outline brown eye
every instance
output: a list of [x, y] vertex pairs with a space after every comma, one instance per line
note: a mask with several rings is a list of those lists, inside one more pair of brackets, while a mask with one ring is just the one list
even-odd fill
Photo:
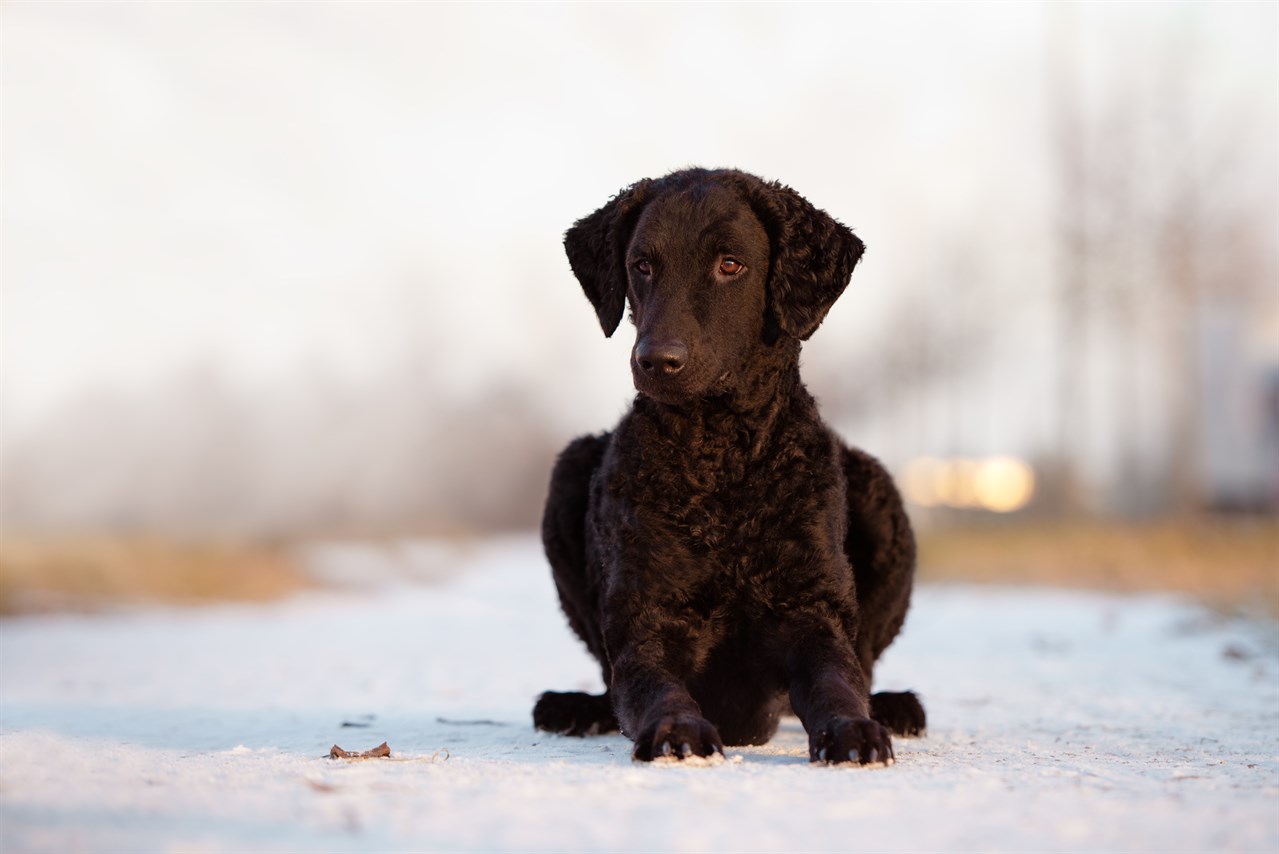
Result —
[[652, 270], [650, 262], [644, 259], [642, 259], [635, 262], [633, 266], [639, 273], [645, 276], [651, 275]]
[[746, 268], [743, 264], [732, 258], [725, 258], [720, 262], [719, 271], [722, 275], [728, 276], [732, 276], [736, 275]]

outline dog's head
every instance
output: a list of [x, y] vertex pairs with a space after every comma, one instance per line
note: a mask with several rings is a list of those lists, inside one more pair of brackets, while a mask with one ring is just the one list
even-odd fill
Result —
[[636, 389], [660, 401], [672, 403], [727, 391], [726, 384], [757, 347], [772, 347], [784, 336], [804, 341], [813, 333], [844, 288], [865, 247], [853, 233], [787, 187], [739, 171], [691, 169], [634, 184], [569, 229], [564, 242], [572, 269], [593, 306], [606, 336], [617, 330], [628, 298], [637, 332], [631, 363]]

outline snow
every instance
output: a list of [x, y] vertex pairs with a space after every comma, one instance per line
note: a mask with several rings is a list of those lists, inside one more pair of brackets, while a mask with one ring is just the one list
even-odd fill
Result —
[[[538, 733], [530, 727], [531, 702], [542, 689], [599, 689], [597, 668], [564, 624], [545, 563], [532, 539], [514, 538], [451, 551], [457, 571], [453, 581], [406, 585], [386, 568], [406, 553], [401, 547], [340, 549], [341, 575], [377, 578], [377, 587], [308, 594], [270, 605], [13, 618], [0, 622], [0, 851], [50, 851], [741, 850], [950, 850], [1279, 851], [1279, 630], [1273, 622], [1226, 619], [1179, 599], [953, 585], [920, 589], [903, 635], [880, 663], [877, 688], [919, 690], [930, 715], [927, 737], [895, 740], [896, 764], [888, 769], [810, 766], [804, 732], [793, 718], [766, 747], [730, 749], [724, 762], [633, 764], [622, 736], [575, 739]], [[332, 745], [363, 752], [386, 740], [393, 758], [354, 761], [326, 759]]]

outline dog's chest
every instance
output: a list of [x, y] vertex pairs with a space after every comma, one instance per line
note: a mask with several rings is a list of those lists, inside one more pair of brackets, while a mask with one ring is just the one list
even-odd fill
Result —
[[628, 501], [638, 512], [641, 537], [671, 541], [714, 575], [739, 578], [745, 586], [767, 576], [785, 554], [794, 553], [794, 546], [818, 538], [840, 538], [845, 516], [842, 475], [829, 434], [822, 428], [803, 423], [776, 432], [762, 443], [747, 430], [710, 436], [700, 435], [655, 443], [650, 436], [642, 445], [644, 452], [623, 461], [634, 475], [623, 478]]

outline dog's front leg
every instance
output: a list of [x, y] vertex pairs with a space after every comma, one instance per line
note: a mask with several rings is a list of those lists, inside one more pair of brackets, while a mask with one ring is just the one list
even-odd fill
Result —
[[680, 759], [690, 755], [706, 757], [723, 752], [722, 741], [715, 727], [703, 717], [700, 708], [683, 683], [665, 662], [661, 643], [650, 641], [645, 643], [625, 642], [614, 656], [612, 690], [615, 707], [623, 732], [634, 740], [633, 758], [644, 762], [668, 755]]
[[886, 728], [869, 717], [868, 690], [862, 670], [851, 644], [833, 634], [825, 637], [810, 638], [794, 647], [788, 661], [790, 699], [794, 711], [802, 721], [809, 736], [810, 761], [833, 763], [856, 762], [863, 764], [874, 762], [892, 763], [893, 757], [890, 736]]

